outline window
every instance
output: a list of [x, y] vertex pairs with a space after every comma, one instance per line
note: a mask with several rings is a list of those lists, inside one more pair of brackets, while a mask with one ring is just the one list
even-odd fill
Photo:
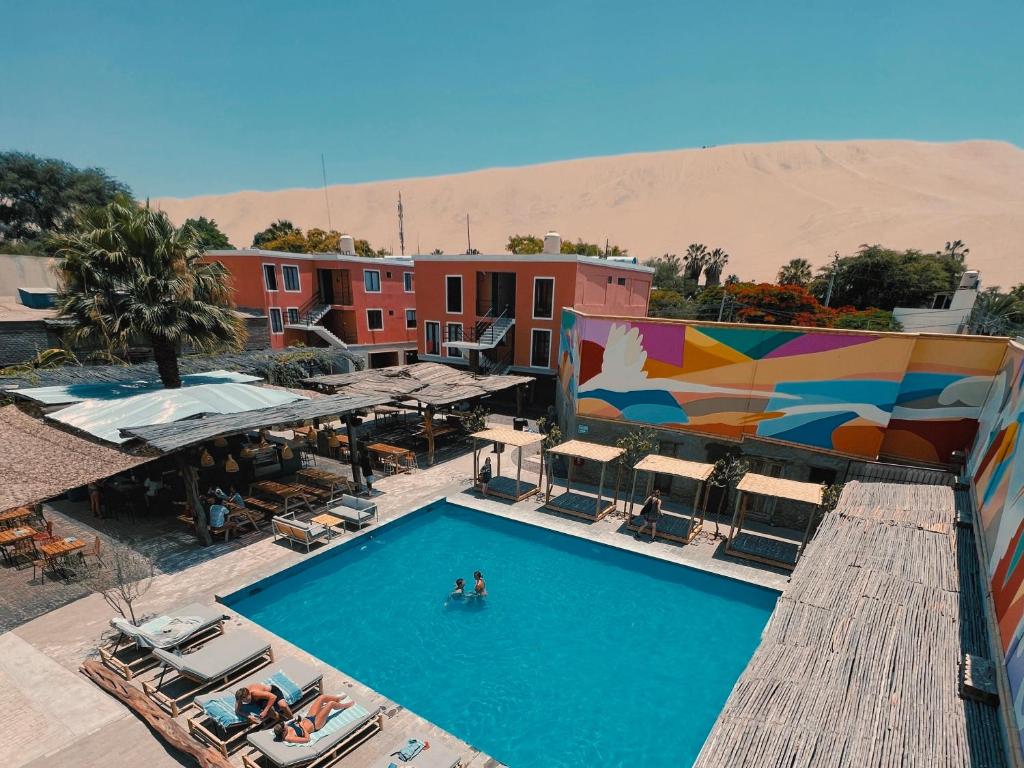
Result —
[[413, 274], [415, 273], [409, 272], [403, 272], [403, 285], [405, 293], [410, 293], [414, 292], [414, 287]]
[[626, 278], [622, 277], [618, 277], [617, 284], [621, 286], [625, 286], [626, 284]]
[[425, 324], [425, 350], [426, 354], [435, 355], [440, 355], [440, 323], [436, 321], [427, 321]]
[[300, 322], [299, 316], [299, 312], [298, 308], [292, 307], [287, 308], [287, 318], [289, 324], [296, 324]]
[[364, 270], [364, 287], [366, 292], [371, 293], [381, 293], [380, 270]]
[[553, 304], [554, 278], [544, 277], [536, 277], [534, 280], [533, 319], [552, 319], [553, 315]]
[[300, 287], [299, 270], [297, 266], [291, 265], [283, 265], [282, 270], [284, 290], [290, 292], [300, 292]]
[[[463, 327], [462, 323], [447, 323], [447, 340], [450, 342], [463, 340]], [[447, 347], [447, 353], [449, 357], [463, 357], [462, 350], [457, 348]]]
[[463, 310], [462, 283], [462, 277], [457, 275], [451, 276], [446, 276], [446, 311], [450, 314], [461, 314]]
[[547, 329], [533, 329], [531, 335], [531, 361], [530, 363], [532, 367], [547, 368], [550, 366], [550, 353], [551, 331]]
[[386, 277], [387, 279], [391, 279], [392, 277], [392, 273], [389, 271], [386, 272]]
[[610, 284], [613, 282], [613, 278], [610, 274], [607, 278], [607, 283]]
[[370, 331], [383, 330], [384, 324], [383, 313], [381, 309], [367, 309], [367, 326]]
[[405, 309], [406, 329], [414, 329], [417, 327], [416, 314], [416, 309]]
[[272, 264], [263, 264], [263, 271], [265, 286], [267, 291], [277, 291], [278, 289], [276, 270], [275, 266]]
[[280, 308], [269, 308], [269, 315], [272, 334], [283, 334], [283, 329], [282, 314]]

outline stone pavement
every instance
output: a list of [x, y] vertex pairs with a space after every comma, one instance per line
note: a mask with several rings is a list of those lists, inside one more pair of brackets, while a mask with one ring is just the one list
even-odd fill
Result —
[[[103, 765], [109, 768], [173, 768], [184, 763], [166, 749], [136, 717], [76, 672], [82, 660], [94, 657], [104, 635], [109, 632], [110, 610], [99, 595], [91, 594], [25, 623], [0, 637], [0, 679], [0, 764], [6, 768]], [[441, 497], [491, 513], [515, 518], [563, 532], [778, 589], [785, 584], [787, 575], [720, 555], [721, 544], [702, 538], [686, 547], [668, 543], [639, 541], [620, 531], [622, 520], [610, 517], [594, 524], [541, 510], [538, 496], [517, 504], [491, 498], [483, 499], [467, 488], [471, 485], [472, 457], [467, 454], [412, 474], [382, 478], [374, 485], [382, 523], [401, 516]], [[266, 537], [239, 548], [192, 548], [192, 561], [158, 576], [139, 604], [140, 614], [153, 614], [189, 602], [215, 599], [308, 557]], [[364, 768], [380, 758], [398, 735], [417, 735], [453, 746], [471, 768], [490, 768], [498, 763], [394, 702], [388, 700], [335, 669], [323, 665], [326, 690], [350, 689], [369, 706], [383, 706], [387, 717], [384, 733], [359, 748], [341, 763], [346, 768]], [[227, 629], [242, 625], [271, 638], [277, 655], [310, 658], [305, 652], [240, 617], [233, 616]], [[357, 535], [372, 535], [374, 527], [341, 536], [312, 555]], [[28, 724], [45, 723], [45, 736], [26, 739]]]

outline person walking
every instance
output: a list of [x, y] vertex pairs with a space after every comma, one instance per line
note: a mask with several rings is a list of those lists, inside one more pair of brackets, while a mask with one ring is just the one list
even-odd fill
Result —
[[373, 470], [368, 450], [363, 446], [360, 452], [359, 459], [359, 466], [364, 478], [367, 488], [368, 495], [372, 495], [374, 478]]

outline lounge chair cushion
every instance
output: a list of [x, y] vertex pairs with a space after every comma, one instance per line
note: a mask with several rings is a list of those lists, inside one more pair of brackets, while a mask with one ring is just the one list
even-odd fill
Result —
[[[275, 767], [283, 768], [311, 761], [327, 753], [344, 742], [357, 730], [372, 718], [373, 714], [357, 701], [353, 707], [332, 714], [324, 728], [314, 734], [316, 739], [304, 744], [295, 744], [282, 741], [276, 741], [272, 730], [263, 730], [250, 733], [247, 738], [249, 744], [264, 754]], [[308, 707], [300, 714], [305, 714]]]
[[153, 653], [162, 663], [193, 679], [201, 681], [211, 681], [224, 676], [242, 666], [247, 662], [270, 651], [270, 643], [263, 638], [250, 632], [239, 630], [218, 637], [192, 653], [180, 655], [163, 649], [155, 649]]
[[[218, 606], [196, 603], [179, 608], [157, 617], [139, 626], [134, 625], [119, 616], [110, 620], [111, 626], [134, 641], [138, 647], [169, 648], [179, 645], [199, 633], [223, 621], [225, 617], [222, 609]], [[196, 619], [191, 624], [182, 626], [181, 631], [174, 631], [174, 619]]]
[[[208, 694], [196, 696], [194, 702], [223, 729], [245, 722], [235, 714], [234, 703], [234, 690], [253, 684], [279, 685], [290, 705], [295, 704], [301, 697], [301, 692], [309, 689], [322, 679], [322, 674], [315, 666], [297, 659], [285, 658], [268, 667], [264, 668], [233, 684], [230, 688]], [[293, 685], [298, 694], [293, 697], [281, 683], [280, 676], [286, 677]], [[261, 707], [257, 706], [254, 714], [259, 712]]]

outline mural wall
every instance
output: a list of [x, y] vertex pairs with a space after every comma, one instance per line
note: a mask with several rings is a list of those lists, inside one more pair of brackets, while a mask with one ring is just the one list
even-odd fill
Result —
[[[1024, 445], [1021, 434], [1024, 423], [1024, 346], [1011, 342], [980, 417], [977, 439], [968, 462], [972, 474], [976, 506], [988, 557], [988, 573], [1018, 728], [1024, 722], [1024, 599]], [[1024, 729], [1018, 735], [1024, 746]]]
[[879, 457], [926, 463], [944, 463], [952, 450], [968, 448], [975, 436], [978, 415], [1006, 349], [1005, 342], [976, 337], [938, 338], [868, 333], [838, 333], [819, 330], [604, 318], [563, 311], [559, 372], [563, 393], [580, 416], [615, 419], [702, 432], [728, 438], [760, 437], [872, 459]]

